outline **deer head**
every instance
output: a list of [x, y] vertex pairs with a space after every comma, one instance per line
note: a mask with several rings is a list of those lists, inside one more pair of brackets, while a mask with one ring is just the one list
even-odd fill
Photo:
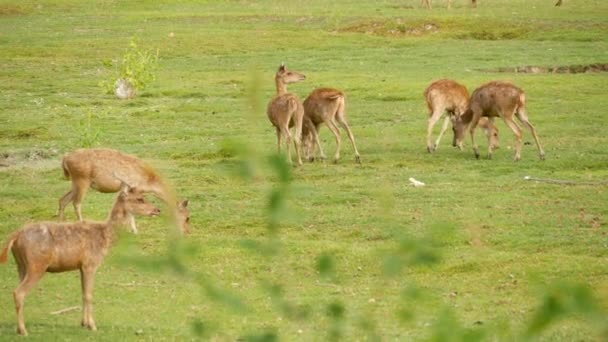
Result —
[[279, 67], [275, 76], [275, 79], [280, 82], [284, 84], [288, 84], [297, 82], [305, 80], [305, 75], [301, 73], [294, 71], [288, 70], [283, 63], [282, 63]]

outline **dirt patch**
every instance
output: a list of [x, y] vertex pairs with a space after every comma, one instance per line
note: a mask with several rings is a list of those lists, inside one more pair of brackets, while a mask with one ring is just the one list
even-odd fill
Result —
[[490, 72], [522, 73], [530, 73], [534, 74], [545, 73], [560, 73], [573, 74], [580, 73], [603, 72], [608, 72], [608, 63], [594, 63], [596, 64], [581, 65], [559, 66], [529, 66], [509, 67], [505, 67], [494, 69], [486, 69], [481, 71]]
[[17, 16], [24, 15], [30, 12], [30, 10], [25, 8], [25, 7], [17, 5], [0, 5], [0, 16]]
[[387, 36], [419, 36], [439, 32], [439, 25], [432, 23], [408, 23], [399, 18], [395, 20], [379, 21], [373, 21], [361, 22], [339, 29], [338, 32], [348, 32], [363, 33], [372, 35]]
[[55, 160], [58, 155], [58, 151], [53, 148], [48, 149], [36, 149], [16, 151], [0, 151], [0, 170], [9, 168], [20, 167], [26, 167], [39, 168], [52, 164], [58, 167], [58, 165]]

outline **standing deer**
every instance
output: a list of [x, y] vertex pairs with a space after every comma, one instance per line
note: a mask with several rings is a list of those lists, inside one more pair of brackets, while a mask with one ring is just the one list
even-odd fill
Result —
[[[429, 117], [427, 125], [427, 151], [431, 153], [437, 149], [440, 141], [448, 126], [450, 120], [453, 120], [464, 113], [468, 106], [468, 101], [469, 95], [466, 87], [452, 80], [447, 79], [443, 79], [431, 83], [425, 90], [423, 94], [429, 111]], [[445, 112], [448, 114], [445, 118], [439, 134], [434, 145], [432, 142], [432, 131], [434, 126]], [[462, 144], [457, 145], [462, 149]]]
[[[425, 90], [423, 94], [429, 111], [429, 117], [427, 125], [427, 150], [431, 153], [437, 149], [441, 139], [447, 128], [450, 121], [454, 122], [455, 119], [461, 115], [467, 110], [469, 101], [469, 96], [467, 88], [453, 80], [443, 79], [431, 83]], [[498, 130], [489, 119], [483, 119], [478, 124], [483, 128], [488, 140], [488, 144], [498, 149]], [[434, 145], [432, 143], [432, 131], [434, 126], [444, 113], [447, 113], [444, 120], [441, 130]], [[452, 146], [458, 146], [462, 151], [462, 141], [457, 141], [455, 132]]]
[[[522, 130], [513, 120], [513, 116], [517, 117], [519, 121], [529, 128], [538, 148], [540, 160], [545, 160], [545, 155], [534, 127], [529, 121], [525, 109], [525, 95], [523, 90], [510, 83], [498, 81], [493, 81], [479, 87], [471, 94], [469, 109], [458, 119], [454, 123], [456, 139], [459, 143], [463, 140], [466, 128], [469, 127], [472, 145], [476, 158], [479, 158], [480, 154], [474, 140], [475, 129], [481, 117], [484, 116], [491, 118], [500, 116], [507, 126], [512, 130], [516, 137], [516, 141], [514, 161], [521, 160], [522, 134]], [[491, 159], [492, 153], [491, 145], [488, 149], [488, 159]]]
[[27, 335], [23, 314], [23, 307], [25, 296], [42, 277], [48, 272], [54, 273], [79, 269], [81, 277], [83, 308], [83, 316], [81, 324], [91, 330], [96, 330], [92, 309], [92, 295], [96, 270], [101, 264], [113, 240], [114, 231], [117, 227], [126, 223], [132, 215], [140, 215], [155, 216], [159, 215], [160, 210], [152, 204], [146, 201], [141, 190], [129, 187], [126, 183], [122, 183], [121, 190], [117, 197], [106, 222], [76, 222], [72, 223], [54, 222], [44, 222], [27, 224], [20, 230], [11, 235], [0, 255], [0, 263], [6, 263], [8, 250], [11, 250], [17, 265], [20, 282], [19, 286], [14, 290], [14, 298], [17, 316], [17, 334]]
[[[150, 192], [162, 200], [175, 210], [175, 215], [179, 227], [183, 233], [189, 232], [189, 213], [187, 208], [188, 200], [175, 204], [174, 196], [171, 191], [164, 183], [161, 177], [153, 168], [134, 156], [126, 154], [116, 150], [101, 148], [79, 149], [65, 155], [62, 161], [62, 167], [65, 178], [71, 180], [72, 187], [59, 201], [58, 215], [60, 220], [64, 220], [64, 208], [72, 201], [79, 221], [83, 221], [81, 210], [81, 204], [89, 187], [103, 193], [113, 193], [120, 190], [121, 182], [114, 175], [122, 177], [132, 185], [145, 192]], [[129, 216], [131, 230], [137, 234], [137, 228], [133, 217]]]
[[[292, 163], [290, 145], [293, 137], [298, 162], [298, 165], [302, 165], [300, 150], [301, 146], [302, 125], [304, 113], [304, 109], [301, 101], [295, 94], [287, 93], [286, 85], [292, 83], [299, 82], [305, 79], [305, 75], [297, 72], [286, 69], [285, 65], [281, 64], [275, 75], [276, 94], [269, 102], [267, 108], [267, 114], [270, 121], [276, 129], [278, 153], [281, 149], [281, 138], [285, 139], [289, 163]], [[291, 135], [290, 128], [295, 126], [295, 131], [293, 136]]]
[[341, 136], [338, 124], [346, 131], [353, 146], [356, 162], [361, 163], [360, 156], [356, 146], [355, 139], [349, 127], [346, 119], [345, 104], [345, 97], [344, 93], [336, 89], [330, 88], [317, 88], [304, 100], [304, 109], [305, 123], [303, 129], [303, 133], [304, 149], [306, 154], [306, 158], [310, 160], [314, 159], [315, 144], [319, 148], [322, 160], [326, 158], [321, 146], [318, 133], [321, 124], [325, 123], [330, 130], [334, 134], [336, 141], [336, 150], [334, 156], [334, 163], [337, 163], [340, 157]]

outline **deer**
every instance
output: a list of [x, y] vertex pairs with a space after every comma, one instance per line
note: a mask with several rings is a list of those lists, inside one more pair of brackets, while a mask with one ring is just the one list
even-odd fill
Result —
[[[293, 138], [296, 152], [298, 165], [302, 165], [302, 161], [300, 152], [301, 146], [302, 125], [304, 114], [304, 110], [303, 105], [298, 96], [292, 93], [288, 93], [286, 85], [302, 81], [306, 78], [304, 74], [287, 69], [283, 62], [279, 67], [275, 75], [276, 94], [269, 102], [267, 108], [267, 115], [270, 121], [276, 130], [278, 153], [281, 153], [281, 139], [285, 140], [288, 157], [288, 162], [292, 164], [291, 150], [290, 145]], [[290, 127], [294, 127], [294, 131], [293, 137], [290, 131]]]
[[126, 223], [132, 215], [158, 216], [161, 210], [147, 201], [142, 190], [121, 182], [121, 189], [115, 200], [108, 218], [105, 222], [80, 221], [68, 223], [62, 222], [41, 222], [27, 224], [9, 237], [0, 255], [0, 263], [6, 263], [9, 249], [11, 250], [17, 266], [20, 283], [13, 293], [17, 317], [17, 333], [21, 335], [27, 335], [23, 313], [23, 308], [25, 296], [47, 272], [53, 273], [79, 270], [81, 277], [83, 309], [81, 325], [93, 331], [97, 329], [93, 316], [93, 309], [92, 305], [94, 281], [96, 271], [101, 264], [113, 241], [115, 230]]
[[[429, 112], [429, 118], [427, 124], [427, 151], [431, 153], [437, 150], [441, 139], [451, 121], [453, 122], [468, 109], [469, 95], [467, 88], [453, 80], [444, 79], [435, 81], [428, 86], [423, 93]], [[494, 149], [499, 147], [498, 140], [498, 130], [490, 119], [484, 118], [478, 124], [483, 128], [488, 140], [488, 145], [491, 145]], [[432, 142], [432, 131], [434, 126], [444, 113], [447, 113], [444, 120], [441, 130], [434, 144]], [[457, 141], [455, 131], [452, 145], [458, 147], [461, 151], [463, 148], [462, 141]]]
[[320, 149], [321, 159], [327, 159], [321, 147], [318, 131], [322, 122], [328, 127], [335, 137], [336, 141], [336, 149], [333, 162], [337, 163], [340, 158], [341, 135], [338, 124], [345, 130], [353, 146], [356, 163], [361, 163], [360, 155], [357, 149], [354, 136], [347, 122], [345, 108], [345, 95], [342, 91], [331, 88], [317, 88], [306, 98], [303, 104], [304, 108], [303, 142], [306, 158], [310, 161], [314, 160], [315, 145]]
[[[516, 137], [516, 141], [514, 161], [519, 161], [521, 158], [522, 136], [522, 130], [513, 120], [514, 115], [523, 124], [528, 127], [535, 141], [541, 161], [545, 159], [545, 153], [540, 142], [535, 128], [530, 122], [527, 115], [525, 107], [526, 102], [524, 90], [508, 82], [498, 81], [492, 81], [481, 86], [476, 89], [471, 96], [468, 110], [454, 122], [454, 131], [458, 142], [462, 141], [467, 127], [469, 128], [473, 149], [476, 159], [480, 156], [478, 148], [474, 140], [474, 133], [480, 119], [483, 116], [490, 118], [501, 117], [505, 123], [512, 131]], [[491, 159], [492, 155], [492, 149], [491, 145], [488, 149], [487, 159]]]
[[[432, 9], [432, 0], [421, 0], [421, 2], [422, 6], [428, 8], [428, 9]], [[475, 8], [477, 5], [477, 0], [471, 0], [471, 7]], [[447, 0], [447, 8], [449, 9], [451, 8], [452, 0]]]
[[[176, 224], [184, 234], [189, 232], [189, 221], [188, 200], [178, 202], [174, 200], [174, 196], [171, 190], [163, 181], [161, 176], [150, 166], [135, 156], [123, 153], [117, 150], [104, 148], [91, 148], [87, 149], [78, 149], [66, 154], [62, 160], [63, 177], [71, 181], [71, 189], [60, 198], [57, 214], [60, 220], [64, 220], [64, 209], [72, 201], [79, 222], [84, 221], [81, 210], [81, 204], [89, 187], [102, 193], [114, 193], [120, 191], [121, 183], [114, 175], [119, 175], [127, 180], [131, 184], [145, 192], [150, 192], [167, 204], [175, 214]], [[131, 231], [136, 234], [138, 233], [134, 218], [130, 215], [129, 220]]]

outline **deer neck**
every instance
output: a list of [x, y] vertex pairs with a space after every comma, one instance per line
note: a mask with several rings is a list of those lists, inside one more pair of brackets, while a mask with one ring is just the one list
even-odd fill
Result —
[[275, 80], [276, 89], [277, 93], [279, 96], [284, 94], [287, 93], [287, 89], [286, 85], [280, 78], [276, 77]]
[[129, 215], [125, 207], [124, 202], [121, 198], [118, 198], [113, 207], [107, 222], [110, 227], [112, 227], [120, 225], [125, 224], [127, 220]]
[[463, 123], [468, 125], [472, 120], [473, 114], [473, 112], [469, 109], [470, 110], [466, 110], [460, 117]]

